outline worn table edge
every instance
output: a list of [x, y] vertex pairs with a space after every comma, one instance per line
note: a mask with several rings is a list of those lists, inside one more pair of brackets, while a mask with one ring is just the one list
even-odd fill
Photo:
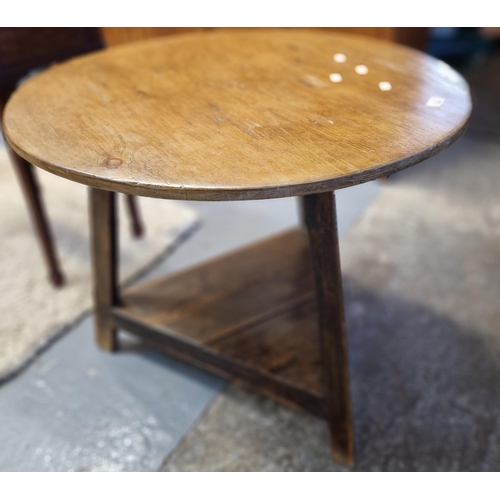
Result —
[[248, 188], [242, 187], [233, 188], [186, 186], [167, 186], [159, 184], [140, 184], [102, 178], [78, 171], [72, 171], [66, 167], [49, 163], [22, 150], [9, 138], [8, 130], [4, 130], [5, 138], [16, 153], [34, 165], [51, 173], [88, 186], [94, 188], [139, 196], [177, 200], [206, 201], [226, 201], [266, 199], [299, 196], [337, 190], [353, 186], [385, 177], [419, 163], [437, 154], [450, 146], [465, 133], [472, 109], [472, 104], [467, 115], [460, 127], [453, 131], [443, 140], [418, 153], [400, 160], [370, 168], [363, 171], [339, 177], [323, 179], [309, 183], [275, 185]]

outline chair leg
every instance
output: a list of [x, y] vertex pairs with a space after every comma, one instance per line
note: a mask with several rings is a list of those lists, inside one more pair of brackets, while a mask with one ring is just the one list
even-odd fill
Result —
[[35, 178], [33, 166], [14, 152], [7, 143], [6, 145], [8, 153], [17, 173], [33, 224], [40, 243], [43, 255], [49, 269], [49, 276], [50, 280], [54, 286], [59, 287], [63, 285], [65, 280], [59, 265], [51, 232], [48, 224], [48, 220], [41, 200], [40, 191]]
[[143, 235], [144, 231], [143, 225], [140, 219], [139, 212], [135, 196], [130, 195], [126, 195], [126, 203], [131, 221], [132, 233], [135, 238], [139, 238]]

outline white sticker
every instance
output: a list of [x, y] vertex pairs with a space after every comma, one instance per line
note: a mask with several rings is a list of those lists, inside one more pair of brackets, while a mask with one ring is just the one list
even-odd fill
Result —
[[442, 107], [440, 106], [444, 103], [445, 99], [440, 97], [432, 97], [427, 101], [426, 105], [432, 107]]

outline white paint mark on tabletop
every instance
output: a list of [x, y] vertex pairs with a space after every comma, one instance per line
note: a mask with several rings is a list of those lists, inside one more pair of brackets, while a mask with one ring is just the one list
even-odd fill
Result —
[[366, 65], [357, 65], [355, 68], [355, 72], [360, 75], [365, 75], [368, 73], [368, 69]]
[[444, 98], [432, 96], [427, 102], [426, 105], [430, 107], [441, 107], [445, 100]]

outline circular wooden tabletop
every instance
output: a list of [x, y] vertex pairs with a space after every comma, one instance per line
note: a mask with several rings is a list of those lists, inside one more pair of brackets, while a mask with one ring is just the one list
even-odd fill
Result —
[[27, 81], [14, 94], [5, 108], [4, 131], [12, 147], [31, 163], [63, 177], [95, 187], [132, 194], [175, 199], [210, 200], [259, 199], [329, 191], [372, 180], [413, 165], [447, 147], [463, 133], [472, 107], [468, 87], [463, 78], [446, 64], [414, 50], [375, 39], [305, 30], [237, 30], [228, 32], [199, 33], [155, 39], [97, 52], [53, 67]]

